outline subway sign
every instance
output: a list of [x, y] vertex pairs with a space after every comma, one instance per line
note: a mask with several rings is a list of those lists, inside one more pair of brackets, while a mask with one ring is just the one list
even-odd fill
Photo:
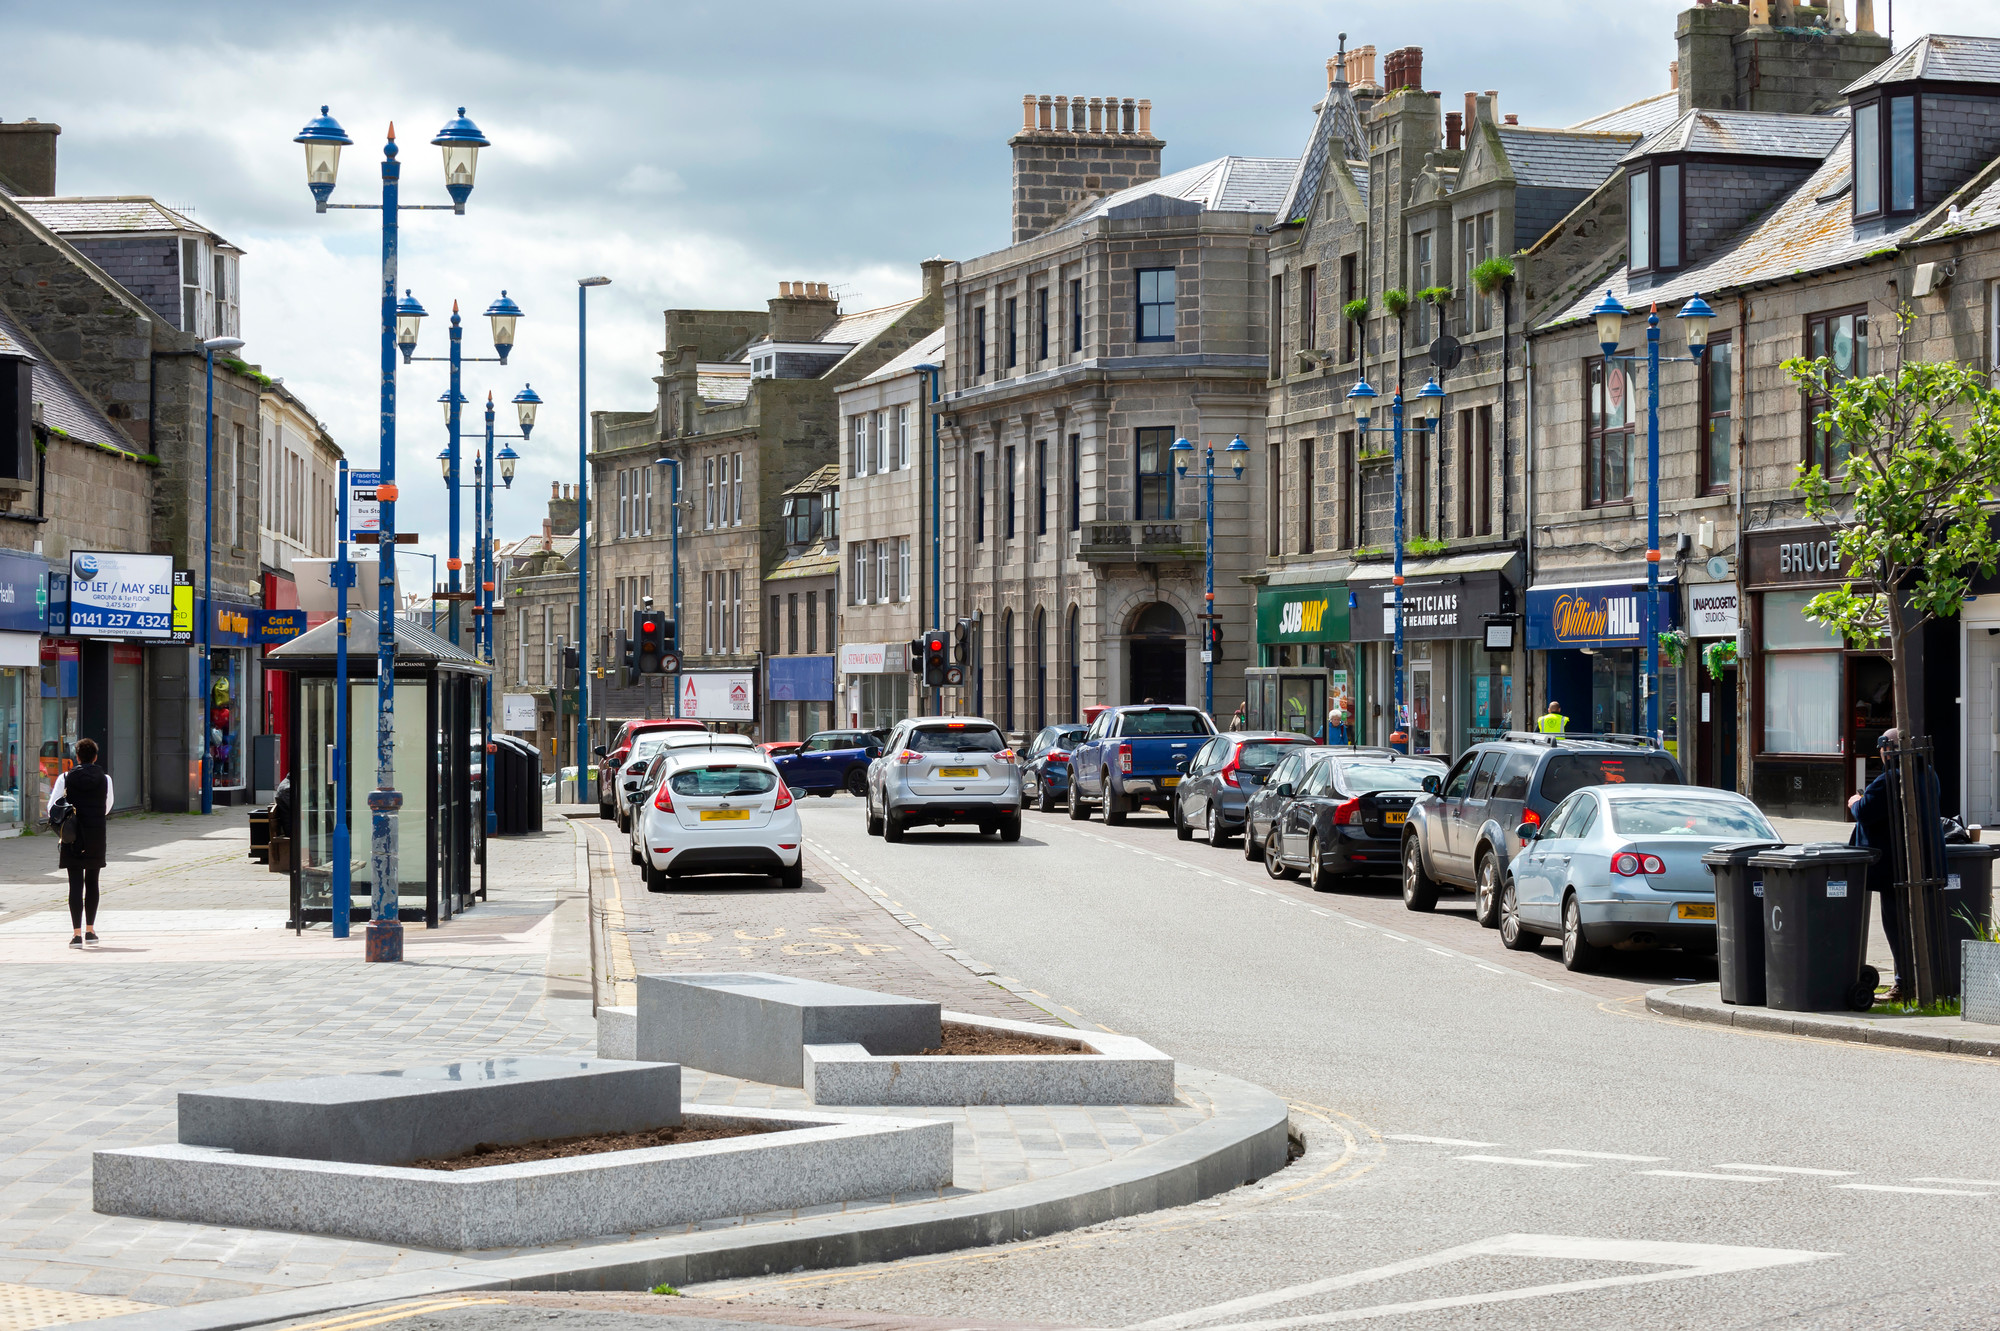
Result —
[[[1559, 588], [1530, 588], [1527, 600], [1527, 646], [1532, 650], [1644, 646], [1647, 585], [1641, 582]], [[1665, 582], [1659, 588], [1659, 631], [1665, 631], [1679, 626], [1679, 587]]]
[[1347, 589], [1343, 586], [1267, 588], [1259, 593], [1257, 609], [1259, 643], [1267, 644], [1323, 642], [1344, 642], [1349, 640], [1349, 614]]

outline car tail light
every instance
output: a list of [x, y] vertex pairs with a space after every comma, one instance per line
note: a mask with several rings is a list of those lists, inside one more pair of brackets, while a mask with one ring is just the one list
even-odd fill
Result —
[[1118, 767], [1121, 773], [1129, 774], [1132, 770], [1133, 753], [1130, 744], [1120, 744], [1118, 754]]
[[1045, 756], [1045, 762], [1051, 764], [1067, 764], [1070, 760], [1068, 754], [1060, 752], [1052, 752]]
[[1017, 754], [1010, 748], [999, 751], [995, 755], [996, 760], [1003, 763], [1012, 764], [1017, 761]]
[[1622, 850], [1614, 855], [1611, 862], [1612, 873], [1622, 876], [1660, 875], [1665, 873], [1666, 869], [1663, 860], [1655, 855]]
[[668, 785], [663, 778], [652, 805], [656, 810], [664, 812], [674, 812], [674, 807]]
[[1542, 818], [1540, 814], [1531, 808], [1524, 808], [1521, 817], [1521, 822], [1538, 828], [1542, 822]]
[[896, 754], [896, 760], [899, 764], [908, 765], [922, 761], [922, 755], [912, 750], [906, 749]]
[[1361, 822], [1360, 808], [1362, 803], [1359, 797], [1354, 797], [1340, 803], [1334, 808], [1333, 821], [1336, 825], [1354, 825]]
[[782, 810], [791, 806], [795, 800], [787, 785], [781, 780], [778, 785], [778, 792], [774, 807], [774, 811]]

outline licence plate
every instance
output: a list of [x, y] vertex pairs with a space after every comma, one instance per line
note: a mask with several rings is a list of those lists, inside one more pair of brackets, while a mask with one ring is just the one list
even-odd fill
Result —
[[1181, 778], [1177, 777], [1169, 777], [1163, 779], [1161, 784], [1166, 787], [1178, 786]]
[[1677, 905], [1677, 918], [1684, 920], [1704, 920], [1713, 921], [1716, 917], [1716, 909], [1713, 903], [1698, 903], [1684, 902]]
[[946, 779], [977, 779], [981, 774], [981, 770], [975, 767], [969, 768], [941, 768], [937, 770], [937, 776]]
[[700, 821], [736, 821], [747, 820], [749, 816], [749, 809], [723, 809], [721, 810], [704, 810], [700, 812]]
[[1407, 815], [1404, 811], [1384, 811], [1383, 820], [1386, 824], [1395, 825], [1405, 824]]

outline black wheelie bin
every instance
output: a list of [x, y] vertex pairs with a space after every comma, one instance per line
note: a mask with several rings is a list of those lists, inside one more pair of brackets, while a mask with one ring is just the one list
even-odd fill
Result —
[[1871, 849], [1832, 843], [1815, 843], [1757, 853], [1748, 860], [1750, 871], [1762, 871], [1764, 886], [1762, 917], [1767, 1005], [1775, 1009], [1806, 1012], [1844, 1010], [1865, 1011], [1872, 1007], [1878, 974], [1865, 964], [1870, 902], [1866, 872], [1878, 853]]
[[1763, 880], [1761, 871], [1749, 868], [1751, 858], [1764, 851], [1782, 849], [1783, 842], [1748, 841], [1717, 846], [1701, 857], [1713, 876], [1716, 906], [1717, 956], [1721, 998], [1724, 1003], [1761, 1006], [1766, 1000], [1762, 912]]

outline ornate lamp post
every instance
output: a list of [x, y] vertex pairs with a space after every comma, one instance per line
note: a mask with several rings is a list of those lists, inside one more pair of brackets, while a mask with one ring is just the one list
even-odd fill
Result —
[[304, 146], [309, 186], [318, 212], [334, 208], [377, 209], [381, 212], [380, 345], [380, 544], [378, 548], [377, 787], [368, 797], [373, 822], [370, 861], [373, 887], [365, 957], [371, 961], [401, 961], [403, 937], [398, 910], [398, 816], [403, 802], [394, 777], [395, 625], [398, 617], [393, 560], [397, 490], [395, 445], [396, 351], [401, 346], [405, 360], [413, 354], [423, 310], [413, 299], [397, 300], [399, 216], [404, 210], [450, 210], [461, 215], [475, 179], [478, 150], [489, 142], [461, 109], [430, 142], [441, 149], [450, 205], [402, 205], [399, 196], [400, 162], [392, 124], [389, 129], [381, 169], [382, 196], [380, 204], [334, 205], [327, 202], [336, 185], [340, 149], [353, 142], [324, 106], [294, 140]]
[[578, 279], [579, 294], [578, 313], [579, 362], [578, 384], [579, 402], [578, 431], [579, 462], [578, 503], [579, 577], [577, 646], [578, 654], [578, 695], [575, 750], [576, 772], [573, 800], [582, 804], [585, 773], [588, 767], [589, 674], [588, 595], [589, 573], [589, 454], [587, 387], [587, 296], [589, 288], [610, 285], [610, 277], [596, 276]]
[[[1219, 618], [1214, 605], [1214, 496], [1216, 476], [1214, 446], [1209, 444], [1203, 447], [1203, 469], [1201, 475], [1204, 485], [1203, 511], [1205, 527], [1205, 592], [1203, 612], [1200, 617], [1203, 622], [1204, 710], [1212, 713], [1214, 658], [1220, 640]], [[1249, 446], [1237, 435], [1223, 451], [1232, 455], [1233, 479], [1241, 479]], [[1170, 447], [1169, 452], [1185, 455], [1195, 452], [1195, 445], [1181, 436]], [[1188, 465], [1184, 456], [1176, 460], [1176, 472], [1185, 479]]]
[[[1689, 357], [1663, 357], [1660, 353], [1660, 323], [1656, 303], [1647, 318], [1647, 354], [1648, 537], [1647, 544], [1648, 595], [1645, 624], [1646, 658], [1646, 732], [1656, 744], [1664, 742], [1658, 716], [1659, 676], [1659, 565], [1661, 556], [1659, 533], [1659, 376], [1661, 363], [1679, 361], [1699, 365], [1704, 361], [1713, 311], [1697, 293], [1683, 303], [1676, 317], [1686, 322]], [[1593, 310], [1605, 362], [1620, 361], [1636, 367], [1638, 356], [1617, 355], [1627, 310], [1608, 289], [1605, 297]]]

